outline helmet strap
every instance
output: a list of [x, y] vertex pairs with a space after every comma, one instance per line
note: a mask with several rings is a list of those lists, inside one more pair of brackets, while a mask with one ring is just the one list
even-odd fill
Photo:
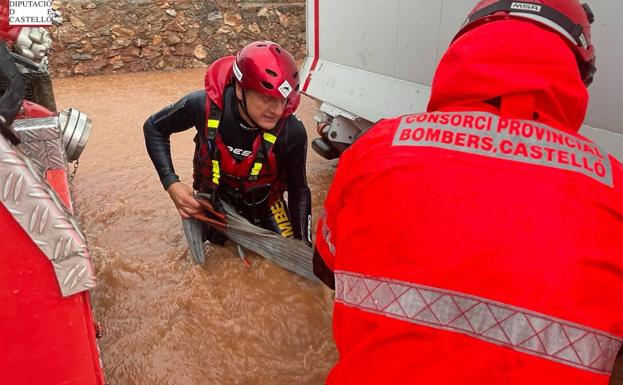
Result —
[[246, 96], [246, 92], [244, 88], [240, 87], [242, 94], [242, 100], [239, 100], [239, 104], [243, 111], [246, 117], [247, 123], [250, 123], [251, 127], [250, 128], [255, 130], [259, 128], [261, 127], [251, 118], [251, 117], [248, 111], [247, 106]]
[[[510, 15], [536, 20], [556, 30], [568, 39], [575, 45], [584, 49], [589, 49], [590, 43], [587, 39], [582, 25], [575, 23], [564, 14], [557, 10], [541, 3], [533, 3], [529, 0], [524, 1], [506, 0], [500, 0], [485, 7], [470, 15], [465, 21], [461, 29], [478, 20], [494, 14], [498, 12], [505, 12]], [[592, 82], [594, 73], [597, 72], [593, 61], [584, 61], [583, 59], [578, 61], [581, 70], [584, 83], [588, 86]], [[594, 20], [594, 15], [588, 5], [582, 5], [590, 25]]]
[[[511, 15], [522, 16], [529, 18], [535, 16], [549, 21], [555, 26], [568, 34], [573, 43], [582, 48], [587, 49], [589, 45], [584, 34], [582, 26], [573, 22], [563, 13], [549, 6], [539, 3], [521, 2], [510, 0], [501, 0], [479, 10], [468, 17], [462, 26], [466, 26], [474, 21], [498, 12], [506, 12]], [[590, 8], [584, 8], [590, 21], [591, 18]]]

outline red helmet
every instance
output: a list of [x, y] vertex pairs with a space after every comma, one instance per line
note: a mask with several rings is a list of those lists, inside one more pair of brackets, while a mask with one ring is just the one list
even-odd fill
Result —
[[481, 0], [469, 14], [461, 29], [454, 38], [454, 40], [473, 28], [488, 22], [514, 17], [528, 19], [557, 32], [566, 39], [576, 55], [581, 76], [587, 86], [592, 82], [595, 71], [595, 51], [591, 42], [590, 25], [594, 20], [594, 16], [588, 4], [582, 4], [577, 0], [537, 0], [523, 1], [501, 0]]
[[299, 92], [300, 85], [298, 68], [291, 54], [279, 45], [273, 42], [267, 41], [258, 41], [249, 44], [239, 51], [233, 66], [233, 73], [243, 89], [252, 89], [266, 95], [279, 98], [291, 99], [295, 99]]

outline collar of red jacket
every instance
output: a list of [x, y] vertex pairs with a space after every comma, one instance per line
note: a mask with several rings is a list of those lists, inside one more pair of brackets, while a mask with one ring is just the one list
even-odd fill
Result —
[[[227, 56], [217, 60], [210, 65], [205, 74], [205, 89], [208, 97], [223, 111], [223, 93], [226, 86], [232, 81], [233, 71], [233, 64], [235, 60], [235, 56]], [[292, 114], [297, 108], [300, 101], [300, 94], [298, 93], [293, 97], [289, 98], [283, 113], [283, 117], [286, 117]]]
[[[506, 117], [538, 121], [563, 130], [577, 132], [584, 119], [588, 102], [588, 92], [581, 79], [575, 56], [561, 36], [554, 32], [538, 26], [529, 21], [515, 20], [503, 20], [483, 25], [468, 32], [452, 43], [441, 60], [433, 80], [431, 97], [427, 111], [447, 111], [468, 109], [490, 111]], [[486, 101], [497, 100], [491, 104]]]

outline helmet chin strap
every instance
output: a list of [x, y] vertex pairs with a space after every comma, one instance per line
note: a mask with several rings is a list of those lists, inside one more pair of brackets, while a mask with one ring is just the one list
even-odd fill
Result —
[[241, 88], [242, 94], [242, 100], [239, 100], [239, 104], [242, 108], [243, 111], [246, 116], [246, 118], [241, 116], [247, 123], [250, 123], [249, 130], [257, 130], [260, 128], [259, 124], [258, 124], [251, 118], [247, 108], [246, 94], [245, 89]]

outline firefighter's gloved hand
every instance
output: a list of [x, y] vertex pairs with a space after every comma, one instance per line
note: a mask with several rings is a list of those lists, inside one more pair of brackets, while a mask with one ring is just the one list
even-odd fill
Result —
[[206, 193], [196, 193], [194, 196], [195, 200], [200, 203], [203, 208], [203, 212], [193, 215], [196, 218], [208, 224], [217, 230], [222, 232], [225, 231], [227, 224], [223, 206], [216, 190], [210, 194]]

